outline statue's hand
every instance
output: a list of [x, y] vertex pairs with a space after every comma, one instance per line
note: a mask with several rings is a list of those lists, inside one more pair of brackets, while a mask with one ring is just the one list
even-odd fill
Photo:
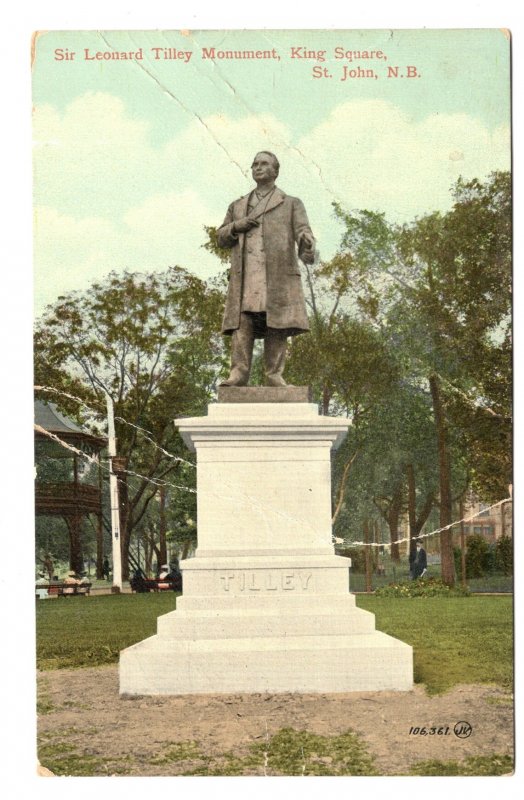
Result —
[[249, 231], [251, 228], [259, 225], [258, 221], [248, 216], [234, 221], [233, 228], [235, 232], [241, 233]]
[[304, 264], [314, 264], [315, 262], [315, 251], [313, 250], [304, 250], [300, 255], [300, 260], [304, 262]]
[[300, 244], [309, 250], [314, 251], [315, 240], [310, 233], [306, 231], [301, 235], [300, 240]]
[[300, 238], [300, 248], [299, 246], [301, 260], [306, 264], [313, 264], [315, 259], [315, 240], [309, 232], [304, 232]]

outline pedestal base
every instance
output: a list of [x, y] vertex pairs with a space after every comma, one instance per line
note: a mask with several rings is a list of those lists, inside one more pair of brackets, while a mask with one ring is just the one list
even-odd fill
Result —
[[315, 636], [276, 638], [218, 640], [184, 641], [174, 642], [155, 636], [123, 651], [121, 655], [120, 693], [152, 695], [237, 693], [342, 693], [358, 691], [399, 690], [412, 690], [412, 652], [410, 647], [385, 634], [376, 632], [357, 636]]
[[338, 692], [412, 689], [412, 647], [375, 630], [374, 615], [356, 607], [354, 596], [349, 593], [349, 559], [334, 556], [332, 541], [330, 451], [342, 441], [348, 429], [348, 420], [319, 416], [317, 406], [308, 402], [304, 387], [286, 387], [274, 390], [232, 387], [226, 391], [226, 402], [209, 406], [207, 417], [179, 420], [177, 424], [186, 443], [197, 451], [198, 547], [195, 557], [182, 562], [184, 594], [178, 601], [176, 611], [159, 618], [157, 635], [123, 651], [120, 658], [120, 692], [131, 694], [183, 694], [247, 692]]
[[335, 556], [278, 556], [230, 558], [196, 558], [184, 563], [184, 586], [190, 593], [179, 599], [177, 610], [158, 618], [158, 634], [125, 650], [120, 655], [120, 692], [131, 694], [186, 694], [252, 692], [339, 692], [412, 689], [412, 647], [374, 629], [374, 615], [356, 607], [354, 596], [348, 592], [348, 559]]

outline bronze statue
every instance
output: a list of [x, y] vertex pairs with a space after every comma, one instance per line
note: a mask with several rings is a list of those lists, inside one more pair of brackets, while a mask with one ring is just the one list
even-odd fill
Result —
[[262, 151], [255, 156], [252, 166], [252, 175], [256, 185], [255, 189], [229, 206], [226, 217], [218, 232], [218, 243], [222, 247], [231, 249], [231, 265], [228, 291], [221, 332], [232, 336], [231, 359], [231, 372], [223, 386], [244, 386], [249, 382], [254, 339], [263, 337], [266, 383], [270, 386], [287, 386], [282, 376], [285, 363], [288, 337], [309, 331], [309, 327], [297, 255], [306, 264], [313, 263], [315, 255], [315, 240], [311, 231], [303, 203], [297, 198], [288, 196], [274, 184], [279, 172], [279, 161], [273, 153]]

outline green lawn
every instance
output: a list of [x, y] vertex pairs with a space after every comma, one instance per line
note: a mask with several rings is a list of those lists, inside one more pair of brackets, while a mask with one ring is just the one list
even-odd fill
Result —
[[117, 663], [120, 650], [156, 633], [156, 621], [158, 616], [174, 610], [177, 596], [172, 592], [159, 593], [107, 595], [86, 597], [65, 597], [54, 600], [41, 600], [36, 602], [37, 667], [43, 669], [94, 666], [109, 663]]
[[414, 649], [415, 682], [424, 683], [430, 693], [441, 692], [459, 683], [492, 683], [510, 689], [513, 681], [513, 598], [501, 596], [477, 596], [449, 598], [438, 597], [405, 599], [375, 597], [371, 595], [361, 595], [356, 598], [358, 606], [375, 613], [377, 628], [412, 645]]
[[[414, 646], [415, 681], [425, 684], [429, 692], [440, 692], [460, 683], [493, 683], [511, 689], [513, 673], [513, 642], [512, 597], [420, 598], [411, 599], [379, 598], [372, 595], [357, 596], [358, 606], [375, 613], [377, 628]], [[156, 633], [156, 617], [175, 609], [176, 597], [175, 593], [151, 594], [138, 595], [108, 595], [97, 597], [72, 597], [55, 600], [38, 601], [36, 605], [37, 663], [40, 669], [93, 666], [118, 662], [119, 650]]]

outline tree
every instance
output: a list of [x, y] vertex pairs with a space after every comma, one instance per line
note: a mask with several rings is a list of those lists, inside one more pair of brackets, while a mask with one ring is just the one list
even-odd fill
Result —
[[[381, 276], [376, 281], [376, 266], [390, 274], [398, 261], [395, 234], [385, 221], [384, 215], [362, 210], [351, 216], [335, 204], [334, 213], [344, 226], [340, 249], [332, 260], [306, 269], [311, 335], [292, 340], [289, 374], [293, 381], [311, 384], [324, 413], [345, 413], [352, 421], [350, 432], [335, 461], [335, 495], [333, 521], [339, 533], [358, 530], [359, 539], [378, 513], [386, 520], [390, 531], [393, 558], [398, 558], [398, 533], [400, 520], [406, 508], [406, 464], [418, 460], [406, 450], [408, 444], [402, 428], [410, 421], [405, 405], [410, 393], [403, 374], [403, 356], [387, 327], [383, 308], [392, 303], [394, 296]], [[424, 523], [433, 501], [432, 497], [421, 504], [419, 517], [415, 516], [415, 530]], [[351, 472], [355, 477], [354, 486], [346, 491]], [[346, 501], [353, 505], [352, 512], [345, 509]]]
[[[465, 460], [474, 486], [485, 496], [498, 498], [510, 479], [511, 373], [510, 369], [511, 273], [511, 187], [509, 173], [496, 173], [484, 182], [459, 180], [454, 189], [454, 207], [446, 214], [434, 213], [399, 228], [388, 224], [384, 215], [366, 211], [350, 213], [335, 205], [335, 213], [345, 227], [338, 256], [322, 269], [341, 307], [344, 298], [349, 299], [354, 309], [376, 325], [396, 353], [405, 384], [422, 388], [431, 395], [434, 430], [434, 453], [439, 466], [439, 509], [442, 528], [452, 523], [453, 473], [461, 473]], [[441, 534], [442, 571], [445, 582], [454, 583], [454, 572], [451, 530]], [[397, 469], [391, 490], [391, 514], [394, 522], [403, 482]], [[413, 488], [411, 484], [411, 518], [417, 528], [413, 510]], [[408, 487], [413, 477], [406, 464]]]
[[[425, 331], [422, 361], [426, 365], [433, 404], [440, 471], [440, 523], [442, 528], [452, 523], [450, 425], [460, 430], [464, 446], [484, 454], [481, 467], [472, 469], [477, 490], [490, 496], [510, 481], [511, 465], [510, 439], [511, 417], [510, 369], [511, 281], [511, 181], [508, 173], [495, 173], [485, 182], [459, 180], [454, 190], [455, 204], [448, 214], [431, 214], [404, 228], [399, 235], [399, 248], [407, 265], [416, 270], [417, 277], [410, 293], [414, 312]], [[442, 575], [450, 586], [455, 581], [451, 529], [441, 533]]]
[[[128, 576], [128, 557], [132, 531], [139, 523], [160, 486], [174, 481], [192, 487], [194, 469], [186, 463], [187, 455], [173, 424], [175, 416], [203, 413], [218, 376], [226, 365], [218, 322], [223, 304], [223, 295], [220, 286], [203, 282], [180, 267], [172, 267], [165, 273], [109, 275], [105, 281], [93, 284], [86, 292], [75, 292], [59, 298], [38, 323], [35, 336], [35, 382], [78, 396], [99, 413], [98, 422], [105, 416], [104, 394], [109, 394], [114, 402], [119, 456], [126, 458], [127, 470], [119, 475], [124, 519], [121, 535], [124, 579]], [[81, 407], [74, 401], [60, 395], [59, 406], [85, 424]], [[93, 424], [96, 417], [87, 418]]]

